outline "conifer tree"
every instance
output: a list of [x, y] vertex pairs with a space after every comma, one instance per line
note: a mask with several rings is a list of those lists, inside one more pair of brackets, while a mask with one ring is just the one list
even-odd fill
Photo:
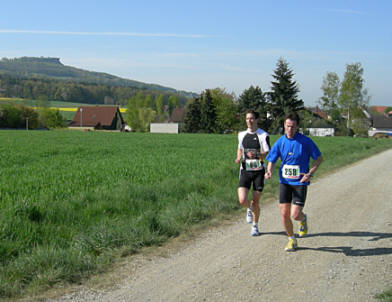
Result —
[[216, 109], [213, 101], [212, 98], [210, 90], [207, 89], [202, 95], [201, 99], [202, 99], [200, 110], [200, 130], [206, 133], [211, 133], [215, 132], [216, 124]]
[[243, 91], [238, 100], [239, 112], [242, 117], [247, 110], [253, 110], [259, 113], [258, 126], [263, 129], [267, 130], [269, 126], [269, 122], [267, 118], [268, 109], [268, 105], [266, 100], [265, 93], [264, 94], [259, 86], [254, 87], [253, 85], [247, 89]]
[[272, 131], [277, 130], [281, 127], [283, 127], [283, 123], [284, 115], [289, 112], [294, 111], [298, 111], [304, 109], [304, 104], [302, 100], [298, 98], [298, 94], [299, 90], [297, 83], [293, 79], [294, 74], [292, 70], [288, 67], [288, 62], [281, 58], [277, 62], [276, 68], [272, 76], [276, 80], [271, 82], [272, 86], [269, 94], [269, 98], [270, 110], [272, 121]]
[[186, 113], [184, 119], [184, 131], [187, 132], [192, 133], [196, 133], [200, 131], [200, 125], [201, 105], [200, 98], [196, 98], [189, 102], [187, 108]]

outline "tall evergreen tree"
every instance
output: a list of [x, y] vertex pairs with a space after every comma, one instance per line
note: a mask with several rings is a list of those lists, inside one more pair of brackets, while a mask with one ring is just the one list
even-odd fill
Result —
[[280, 58], [277, 63], [276, 68], [272, 76], [276, 80], [271, 82], [272, 86], [271, 91], [268, 96], [269, 96], [270, 111], [272, 120], [272, 131], [277, 130], [281, 127], [283, 127], [283, 123], [284, 115], [289, 112], [294, 111], [298, 111], [304, 109], [304, 104], [302, 100], [298, 98], [298, 94], [299, 90], [297, 83], [293, 79], [294, 73], [289, 67], [288, 62], [282, 58]]
[[184, 119], [184, 132], [195, 133], [199, 132], [200, 130], [201, 108], [201, 102], [200, 98], [196, 98], [196, 99], [191, 100], [188, 104], [186, 112]]
[[200, 130], [207, 133], [211, 133], [215, 132], [216, 128], [216, 118], [217, 118], [215, 105], [212, 99], [211, 92], [208, 88], [202, 95], [201, 99], [202, 99], [200, 110]]
[[258, 126], [263, 129], [267, 130], [269, 127], [269, 121], [267, 117], [268, 111], [268, 106], [265, 95], [259, 86], [254, 87], [253, 84], [241, 94], [238, 100], [238, 104], [239, 110], [240, 115], [243, 116], [247, 110], [253, 110], [259, 113]]

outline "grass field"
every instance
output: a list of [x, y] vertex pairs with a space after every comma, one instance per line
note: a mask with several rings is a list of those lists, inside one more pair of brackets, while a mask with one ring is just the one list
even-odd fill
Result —
[[380, 294], [377, 294], [376, 297], [380, 302], [392, 302], [392, 288], [389, 289]]
[[[0, 298], [15, 296], [22, 292], [34, 291], [62, 282], [77, 282], [93, 273], [99, 272], [118, 257], [131, 254], [143, 247], [157, 244], [187, 231], [190, 226], [210, 220], [218, 215], [227, 215], [239, 209], [236, 193], [238, 167], [234, 163], [238, 138], [234, 135], [181, 134], [177, 135], [128, 133], [88, 132], [62, 131], [0, 131]], [[379, 140], [342, 137], [313, 138], [323, 153], [324, 161], [316, 177], [375, 153], [392, 147], [392, 140]], [[272, 180], [267, 183], [262, 200], [277, 195], [277, 172]], [[272, 143], [278, 138], [272, 136]]]

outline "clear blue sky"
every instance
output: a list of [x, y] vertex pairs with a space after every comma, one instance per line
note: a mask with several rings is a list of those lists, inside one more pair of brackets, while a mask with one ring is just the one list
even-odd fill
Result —
[[302, 0], [265, 1], [247, 0], [240, 1], [226, 0], [200, 0], [130, 1], [114, 0], [110, 1], [86, 0], [49, 1], [39, 0], [31, 1], [22, 0], [18, 1], [2, 1], [0, 13], [0, 57], [12, 58], [26, 56], [59, 57], [63, 64], [94, 71], [105, 72], [126, 78], [199, 93], [205, 89], [219, 87], [239, 95], [251, 85], [259, 85], [263, 91], [270, 91], [272, 75], [279, 57], [286, 58], [300, 88], [300, 96], [308, 106], [315, 105], [322, 93], [321, 89], [322, 79], [328, 71], [336, 72], [342, 80], [346, 64], [360, 62], [364, 69], [365, 86], [371, 96], [370, 105], [392, 105], [392, 1], [388, 0], [334, 0], [330, 1]]

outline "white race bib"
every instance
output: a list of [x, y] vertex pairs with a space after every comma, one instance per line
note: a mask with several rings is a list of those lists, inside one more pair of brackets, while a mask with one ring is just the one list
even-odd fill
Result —
[[246, 159], [245, 162], [245, 166], [247, 171], [259, 171], [263, 169], [263, 165], [261, 163], [259, 159]]
[[299, 165], [284, 165], [282, 168], [282, 176], [283, 178], [294, 179], [299, 179], [300, 177], [300, 169]]

